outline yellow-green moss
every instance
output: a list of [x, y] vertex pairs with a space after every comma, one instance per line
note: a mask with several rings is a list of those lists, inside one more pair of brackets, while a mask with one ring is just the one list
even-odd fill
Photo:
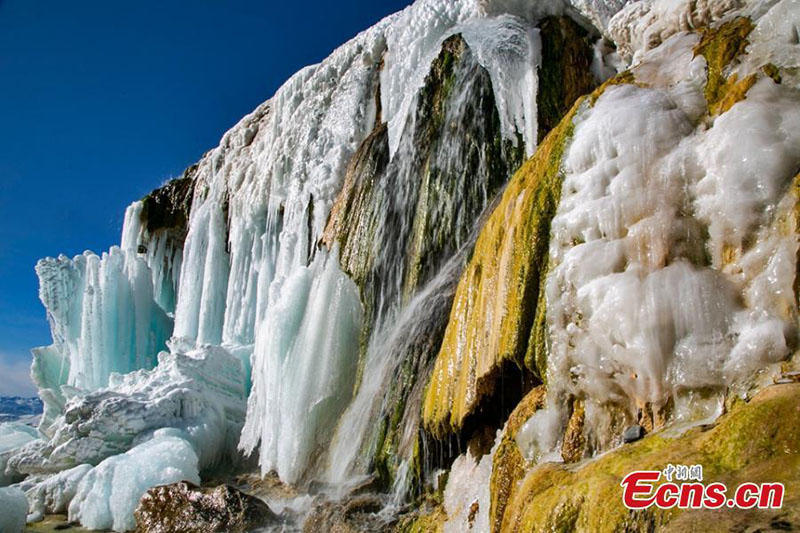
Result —
[[74, 533], [88, 533], [91, 531], [82, 527], [76, 523], [70, 521], [66, 515], [47, 515], [43, 520], [35, 523], [27, 524], [24, 531], [27, 533], [51, 533], [55, 532]]
[[[543, 282], [539, 288], [533, 327], [531, 329], [527, 350], [525, 357], [525, 365], [529, 368], [534, 368], [538, 369], [540, 378], [545, 385], [547, 384], [547, 326], [546, 303], [545, 288]], [[540, 277], [541, 280], [545, 280], [548, 272], [548, 266], [546, 265]]]
[[700, 41], [694, 48], [695, 56], [701, 55], [706, 59], [707, 67], [707, 81], [705, 89], [705, 96], [712, 114], [718, 114], [726, 110], [720, 108], [721, 102], [725, 101], [728, 108], [737, 100], [732, 101], [731, 90], [737, 90], [742, 98], [749, 86], [743, 90], [749, 77], [737, 84], [736, 79], [731, 83], [724, 74], [724, 70], [732, 61], [745, 52], [748, 42], [747, 38], [754, 27], [753, 23], [747, 18], [739, 17], [713, 28], [705, 28], [702, 32]]
[[718, 92], [717, 99], [714, 103], [710, 105], [709, 110], [712, 114], [717, 115], [724, 113], [730, 109], [734, 104], [744, 99], [747, 92], [754, 85], [757, 80], [757, 76], [753, 74], [738, 81], [738, 75], [734, 74], [728, 79], [727, 79]]
[[431, 511], [416, 514], [402, 518], [394, 528], [394, 533], [441, 533], [444, 528], [444, 523], [448, 520], [444, 510], [440, 505], [435, 507]]
[[800, 428], [795, 422], [800, 414], [800, 384], [770, 386], [747, 403], [739, 404], [712, 427], [696, 427], [673, 439], [656, 433], [636, 443], [623, 446], [577, 469], [561, 464], [543, 464], [530, 471], [507, 505], [503, 520], [503, 531], [633, 531], [662, 529], [672, 531], [727, 531], [746, 524], [770, 523], [778, 513], [774, 511], [744, 510], [691, 511], [667, 510], [630, 511], [622, 505], [620, 481], [628, 473], [635, 470], [661, 470], [668, 464], [703, 464], [705, 481], [722, 481], [730, 488], [744, 482], [783, 482], [787, 488], [781, 520], [796, 528], [800, 523]]
[[516, 443], [516, 435], [523, 424], [539, 409], [544, 405], [546, 391], [544, 387], [537, 387], [527, 394], [511, 414], [505, 428], [501, 441], [496, 450], [493, 459], [490, 487], [491, 499], [489, 521], [492, 533], [500, 531], [506, 506], [518, 483], [524, 476], [526, 463]]
[[779, 84], [783, 81], [779, 70], [777, 66], [771, 63], [767, 63], [767, 64], [761, 67], [762, 72], [767, 76], [771, 78], [775, 83]]
[[563, 436], [561, 448], [561, 455], [565, 463], [575, 463], [581, 460], [586, 456], [587, 450], [587, 444], [584, 432], [585, 420], [585, 409], [584, 402], [574, 397], [571, 401], [571, 413]]
[[[544, 284], [540, 283], [533, 325], [531, 329], [524, 361], [526, 368], [538, 369], [538, 374], [542, 382], [547, 385], [547, 375], [546, 371], [547, 361], [547, 328], [546, 301]], [[588, 97], [590, 106], [594, 106], [601, 95], [610, 87], [618, 85], [633, 85], [645, 87], [643, 83], [637, 82], [632, 71], [627, 70], [609, 79], [590, 93]], [[541, 281], [546, 278], [549, 267], [546, 263], [540, 276]]]

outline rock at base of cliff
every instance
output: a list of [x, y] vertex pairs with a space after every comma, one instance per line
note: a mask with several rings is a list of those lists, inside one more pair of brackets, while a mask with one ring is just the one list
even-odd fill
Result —
[[181, 532], [185, 533], [218, 532], [243, 532], [279, 522], [278, 516], [273, 513], [265, 502], [227, 485], [222, 485], [212, 489], [197, 487], [187, 481], [152, 488], [145, 493], [135, 513], [136, 524], [138, 532], [161, 533]]

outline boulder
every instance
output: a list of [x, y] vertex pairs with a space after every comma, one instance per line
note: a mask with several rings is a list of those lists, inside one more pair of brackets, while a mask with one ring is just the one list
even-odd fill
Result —
[[269, 508], [265, 502], [228, 485], [223, 485], [213, 488], [201, 488], [186, 481], [152, 488], [145, 493], [135, 513], [137, 532], [160, 533], [244, 532], [278, 522], [279, 518]]

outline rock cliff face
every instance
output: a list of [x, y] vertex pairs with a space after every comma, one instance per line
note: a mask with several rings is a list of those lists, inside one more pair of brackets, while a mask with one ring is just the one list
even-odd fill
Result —
[[[26, 491], [32, 519], [66, 510], [86, 527], [131, 530], [138, 499], [154, 485], [225, 478], [256, 468], [265, 481], [240, 488], [268, 501], [282, 527], [464, 531], [640, 530], [688, 528], [693, 519], [714, 527], [798, 525], [796, 513], [629, 512], [621, 504], [619, 482], [631, 470], [679, 462], [706, 465], [706, 476], [725, 481], [779, 481], [795, 488], [799, 442], [790, 421], [799, 397], [793, 381], [798, 340], [798, 181], [800, 177], [800, 8], [795, 0], [702, 2], [675, 0], [522, 2], [421, 0], [347, 42], [323, 62], [300, 71], [184, 174], [128, 207], [121, 244], [105, 254], [43, 260], [37, 267], [54, 345], [35, 349], [33, 374], [46, 407], [38, 437], [6, 427], [2, 479]], [[175, 484], [149, 492], [137, 516], [150, 527], [169, 512], [199, 529], [241, 521], [243, 509], [225, 515], [211, 492]], [[162, 513], [152, 502], [173, 490], [181, 508]], [[633, 425], [645, 438], [619, 447], [626, 429]]]

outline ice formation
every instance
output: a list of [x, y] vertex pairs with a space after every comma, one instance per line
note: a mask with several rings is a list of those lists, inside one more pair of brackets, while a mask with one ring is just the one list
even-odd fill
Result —
[[[260, 151], [252, 169], [236, 169], [244, 179], [240, 192], [231, 192], [231, 205], [245, 204], [266, 216], [266, 231], [252, 227], [252, 218], [232, 217], [231, 275], [227, 285], [237, 287], [254, 286], [251, 297], [258, 310], [250, 310], [247, 320], [236, 314], [249, 307], [232, 305], [231, 298], [241, 298], [243, 291], [230, 292], [223, 332], [229, 332], [230, 317], [235, 317], [249, 335], [236, 337], [223, 336], [222, 340], [256, 344], [253, 359], [253, 391], [249, 403], [249, 414], [242, 438], [242, 448], [249, 453], [260, 443], [262, 470], [276, 470], [284, 481], [296, 482], [310, 466], [307, 459], [319, 443], [330, 437], [339, 417], [349, 402], [354, 381], [341, 381], [338, 371], [321, 374], [319, 383], [296, 374], [307, 355], [292, 344], [300, 342], [300, 315], [293, 324], [286, 321], [300, 309], [312, 314], [319, 303], [308, 299], [294, 284], [310, 282], [308, 262], [313, 262], [310, 273], [333, 281], [342, 277], [335, 260], [323, 269], [317, 266], [320, 253], [315, 250], [343, 181], [347, 162], [374, 125], [377, 110], [370, 96], [375, 87], [380, 86], [382, 120], [388, 124], [388, 145], [398, 189], [396, 204], [387, 206], [387, 220], [377, 222], [375, 242], [405, 242], [412, 227], [404, 227], [405, 235], [381, 233], [392, 225], [391, 212], [413, 213], [415, 156], [414, 147], [416, 94], [446, 38], [459, 33], [491, 76], [505, 138], [523, 138], [529, 151], [535, 142], [535, 102], [536, 32], [528, 22], [510, 17], [465, 21], [475, 13], [462, 4], [422, 1], [360, 35], [321, 64], [303, 73], [303, 91], [313, 91], [315, 100], [300, 102], [300, 106], [313, 106], [323, 87], [332, 103], [311, 116], [320, 116], [321, 126], [316, 126], [307, 148], [320, 155], [293, 159], [301, 168], [274, 170], [275, 161], [284, 161], [289, 147], [271, 146], [313, 125], [298, 120], [282, 123], [284, 98], [297, 93], [300, 74], [283, 87], [265, 107], [270, 127], [259, 129], [251, 141]], [[295, 424], [296, 413], [314, 396], [304, 390], [312, 386], [323, 391], [345, 388], [316, 399], [324, 425], [317, 426], [317, 414], [306, 427], [281, 431], [279, 444], [276, 429]], [[402, 284], [405, 275], [394, 261], [393, 246], [374, 254], [388, 266], [383, 273], [385, 286]], [[330, 349], [325, 360], [339, 362], [343, 368], [355, 368], [357, 347], [340, 344], [341, 353]], [[184, 272], [189, 272], [194, 235], [191, 228], [185, 253]], [[275, 385], [282, 364], [296, 386]], [[181, 312], [184, 301], [181, 294], [176, 320], [176, 335], [185, 335]], [[399, 290], [382, 296], [387, 306], [396, 305]], [[268, 191], [268, 196], [254, 199], [245, 187]], [[341, 72], [339, 82], [322, 85], [323, 80], [334, 81], [329, 72], [335, 67]], [[352, 286], [348, 308], [352, 308], [357, 298]], [[385, 67], [379, 72], [376, 62], [384, 53]], [[360, 329], [358, 323], [344, 322], [354, 332]], [[322, 322], [305, 325], [316, 330], [325, 326]], [[234, 238], [241, 234], [250, 239], [241, 244]], [[238, 269], [238, 253], [248, 262]], [[193, 211], [192, 220], [201, 215], [202, 206]], [[264, 265], [254, 272], [248, 263]], [[252, 259], [254, 249], [262, 258]], [[239, 275], [247, 276], [248, 282], [240, 281]]]
[[2, 513], [0, 513], [0, 531], [11, 533], [19, 533], [23, 531], [25, 527], [28, 508], [27, 501], [24, 494], [20, 489], [12, 487], [0, 488], [0, 506], [2, 506]]
[[[335, 250], [330, 254], [316, 248], [341, 185], [347, 163], [382, 113], [392, 152], [397, 152], [402, 136], [413, 139], [413, 109], [417, 93], [445, 39], [461, 33], [490, 77], [504, 137], [531, 153], [536, 143], [536, 104], [537, 34], [533, 22], [508, 16], [481, 19], [484, 8], [473, 2], [444, 3], [424, 0], [368, 30], [334, 52], [330, 58], [295, 75], [270, 99], [226, 134], [221, 143], [192, 170], [193, 198], [185, 241], [181, 247], [166, 232], [150, 232], [143, 201], [135, 203], [127, 210], [120, 247], [103, 254], [43, 260], [37, 268], [42, 286], [41, 295], [51, 321], [54, 345], [36, 350], [34, 375], [47, 407], [41, 429], [48, 441], [18, 452], [13, 466], [21, 473], [51, 473], [81, 462], [94, 464], [127, 450], [159, 426], [184, 429], [203, 469], [221, 460], [236, 429], [238, 406], [221, 404], [205, 389], [207, 382], [236, 396], [248, 390], [252, 355], [252, 393], [241, 445], [248, 452], [258, 447], [263, 471], [276, 470], [285, 481], [299, 481], [325, 445], [352, 396], [362, 315], [357, 287], [340, 271]], [[214, 373], [226, 363], [242, 370], [246, 384], [235, 378], [221, 385]], [[413, 149], [409, 149], [397, 158], [413, 159]], [[380, 85], [380, 103], [372, 98]], [[170, 336], [169, 352], [160, 353]], [[230, 354], [245, 361], [231, 363]]]
[[489, 492], [491, 471], [491, 454], [476, 458], [469, 453], [461, 455], [453, 462], [444, 495], [444, 506], [448, 519], [444, 526], [445, 533], [454, 533], [470, 531], [480, 532], [489, 530], [488, 509], [490, 502]]
[[656, 48], [673, 35], [709, 25], [745, 5], [745, 0], [641, 0], [634, 2], [630, 2], [611, 18], [609, 22], [608, 32], [615, 43], [620, 54], [634, 64], [640, 62], [643, 54], [652, 49]]
[[[796, 91], [798, 1], [583, 0], [526, 2], [515, 0], [422, 0], [353, 38], [320, 64], [302, 69], [223, 137], [220, 144], [183, 175], [127, 209], [120, 245], [105, 253], [43, 259], [37, 266], [54, 344], [34, 350], [33, 376], [46, 407], [38, 433], [18, 426], [0, 425], [0, 485], [23, 480], [32, 520], [63, 510], [89, 528], [132, 529], [136, 500], [152, 485], [182, 480], [200, 482], [200, 475], [241, 460], [237, 450], [258, 456], [262, 473], [275, 472], [282, 481], [302, 488], [317, 480], [348, 487], [385, 468], [400, 501], [412, 485], [419, 452], [420, 403], [434, 343], [441, 337], [458, 279], [471, 253], [484, 211], [520, 162], [536, 150], [543, 16], [572, 16], [585, 28], [598, 83], [628, 65], [638, 85], [613, 86], [578, 110], [563, 161], [563, 194], [552, 222], [547, 289], [549, 407], [535, 414], [518, 433], [519, 447], [534, 457], [554, 451], [565, 422], [564, 397], [582, 398], [598, 450], [618, 434], [616, 414], [629, 421], [643, 408], [674, 402], [677, 417], [698, 407], [691, 394], [711, 396], [706, 415], [719, 405], [716, 393], [785, 357], [796, 341], [797, 236], [783, 234], [778, 220], [794, 207], [784, 194], [800, 166], [800, 108]], [[689, 31], [738, 14], [751, 14], [755, 24], [746, 53], [724, 73], [750, 77], [768, 60], [788, 74], [780, 86], [761, 74], [743, 99], [720, 116], [710, 117], [704, 91], [707, 62], [695, 52], [700, 36]], [[492, 455], [458, 457], [444, 495], [449, 529], [487, 530]], [[19, 500], [16, 489], [0, 497]]]
[[4, 423], [0, 425], [0, 486], [8, 485], [14, 481], [13, 475], [8, 476], [5, 472], [7, 462], [10, 456], [18, 450], [38, 437], [38, 432], [33, 428], [21, 423]]
[[796, 0], [781, 0], [772, 6], [773, 2], [755, 2], [750, 9], [754, 18], [761, 14], [755, 27], [749, 36], [749, 42], [748, 53], [742, 64], [735, 69], [741, 76], [748, 75], [756, 71], [760, 65], [771, 64], [784, 69], [785, 75], [785, 83], [791, 83], [796, 87], [800, 86], [800, 41], [798, 37], [798, 22], [800, 18], [800, 3]]
[[51, 476], [30, 476], [17, 486], [24, 491], [29, 505], [28, 522], [35, 522], [43, 519], [46, 514], [66, 514], [69, 504], [77, 492], [78, 486], [85, 476], [92, 470], [92, 466], [88, 464], [83, 464]]
[[335, 255], [329, 257], [320, 252], [310, 267], [299, 269], [285, 282], [284, 299], [274, 303], [270, 315], [258, 336], [254, 371], [263, 379], [256, 381], [248, 415], [262, 419], [260, 461], [263, 471], [278, 470], [285, 481], [293, 483], [299, 480], [308, 464], [314, 459], [313, 454], [329, 442], [338, 417], [350, 399], [357, 366], [358, 341], [362, 310], [356, 285], [338, 269]]
[[[469, 246], [465, 245], [441, 270], [404, 308], [396, 317], [379, 327], [371, 338], [365, 362], [362, 381], [355, 396], [340, 420], [330, 447], [329, 467], [326, 472], [327, 481], [347, 489], [349, 483], [358, 482], [369, 475], [370, 463], [378, 445], [376, 431], [381, 425], [375, 423], [381, 413], [390, 409], [391, 405], [382, 395], [398, 375], [400, 369], [415, 346], [424, 345], [432, 335], [430, 324], [439, 322], [446, 312], [455, 290], [455, 286]], [[407, 420], [402, 425], [404, 433], [399, 441], [403, 450], [399, 453], [402, 463], [394, 484], [394, 490], [400, 500], [404, 499], [410, 480], [402, 474], [407, 474], [411, 457], [404, 453], [413, 447], [420, 416], [420, 405], [415, 405], [406, 411]], [[421, 385], [417, 385], [417, 392], [414, 396], [419, 404]]]
[[490, 491], [493, 459], [500, 441], [501, 432], [498, 432], [494, 445], [489, 453], [484, 455], [474, 454], [471, 449], [456, 458], [451, 467], [444, 493], [444, 506], [448, 519], [444, 525], [444, 533], [454, 533], [471, 531], [480, 532], [489, 532], [491, 496]]
[[676, 418], [693, 416], [680, 409], [703, 409], [682, 396], [721, 390], [788, 356], [797, 334], [794, 292], [798, 244], [796, 235], [783, 233], [773, 222], [792, 207], [780, 203], [800, 165], [800, 108], [796, 92], [763, 77], [743, 99], [708, 126], [698, 118], [704, 110], [702, 57], [676, 53], [688, 37], [677, 35], [661, 45], [685, 62], [663, 71], [657, 67], [665, 50], [653, 50], [636, 71], [638, 80], [659, 83], [664, 89], [625, 86], [609, 88], [591, 109], [584, 110], [575, 120], [575, 134], [562, 166], [565, 174], [561, 203], [553, 220], [547, 298], [551, 348], [547, 365], [552, 405], [532, 418], [517, 438], [533, 457], [552, 450], [564, 421], [558, 394], [568, 393], [587, 400], [586, 413], [597, 433], [596, 447], [607, 447], [620, 428], [609, 427], [607, 404], [622, 405], [634, 422], [640, 409], [674, 402]]
[[164, 428], [174, 428], [184, 432], [199, 460], [199, 467], [205, 471], [230, 458], [244, 421], [246, 394], [246, 377], [243, 362], [220, 347], [205, 347], [184, 351], [173, 343], [173, 352], [160, 352], [158, 366], [152, 370], [139, 370], [125, 375], [111, 374], [109, 386], [87, 394], [76, 395], [67, 401], [63, 412], [49, 428], [54, 432], [46, 443], [24, 447], [9, 459], [9, 469], [24, 474], [49, 474], [83, 463], [97, 464], [109, 457], [122, 453], [150, 438], [154, 431]]
[[179, 431], [170, 429], [163, 429], [155, 432], [152, 438], [123, 454], [113, 456], [102, 462], [83, 477], [69, 506], [69, 517], [92, 529], [112, 529], [116, 531], [125, 531], [135, 529], [133, 514], [142, 495], [151, 487], [185, 480], [199, 485], [198, 458], [186, 435]]
[[145, 262], [132, 251], [114, 247], [100, 258], [89, 251], [71, 260], [64, 256], [41, 260], [35, 267], [41, 283], [40, 297], [48, 312], [54, 344], [34, 351], [33, 378], [41, 393], [45, 406], [43, 429], [51, 422], [54, 414], [60, 412], [66, 400], [62, 386], [80, 390], [92, 391], [106, 386], [112, 373], [124, 373], [155, 366], [157, 353], [163, 348], [172, 331], [172, 321], [154, 300], [150, 272]]

